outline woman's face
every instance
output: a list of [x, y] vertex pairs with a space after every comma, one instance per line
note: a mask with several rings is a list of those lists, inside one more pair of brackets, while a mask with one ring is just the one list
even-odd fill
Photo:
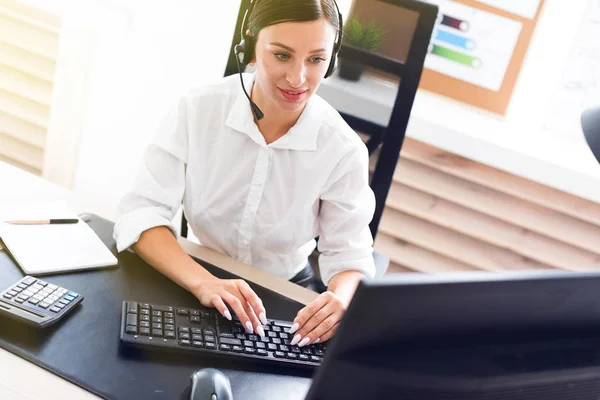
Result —
[[329, 66], [336, 34], [335, 29], [325, 18], [316, 21], [302, 22], [286, 22], [272, 25], [262, 29], [259, 33], [255, 48], [255, 58], [256, 68], [255, 81], [253, 89], [253, 99], [262, 106], [276, 107], [283, 111], [298, 114], [303, 110], [306, 103], [312, 94], [316, 92]]

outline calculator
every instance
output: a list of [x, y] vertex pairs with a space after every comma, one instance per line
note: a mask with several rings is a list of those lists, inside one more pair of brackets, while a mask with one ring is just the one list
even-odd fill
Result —
[[0, 293], [0, 314], [20, 321], [38, 328], [42, 328], [53, 324], [57, 322], [80, 303], [83, 299], [82, 295], [39, 279], [30, 276], [26, 276]]

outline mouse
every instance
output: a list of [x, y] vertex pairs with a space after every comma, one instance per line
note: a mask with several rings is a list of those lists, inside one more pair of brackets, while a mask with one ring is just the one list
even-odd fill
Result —
[[190, 376], [191, 384], [191, 389], [190, 400], [231, 400], [233, 399], [231, 387], [229, 379], [219, 370], [212, 368], [205, 368], [196, 371]]

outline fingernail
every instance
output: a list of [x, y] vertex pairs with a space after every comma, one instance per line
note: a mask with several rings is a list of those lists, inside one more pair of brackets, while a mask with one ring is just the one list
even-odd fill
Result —
[[266, 316], [264, 312], [262, 312], [259, 314], [259, 318], [261, 322], [263, 325], [267, 325], [268, 322]]
[[228, 309], [224, 310], [223, 314], [227, 319], [231, 321], [232, 319], [231, 313], [230, 313]]
[[320, 338], [317, 338], [313, 343], [315, 344], [320, 342]]
[[265, 337], [265, 333], [263, 328], [262, 326], [258, 326], [256, 329], [258, 334], [263, 338]]
[[310, 343], [310, 339], [307, 337], [305, 337], [298, 345], [298, 347], [302, 347]]
[[295, 345], [299, 342], [301, 338], [300, 334], [296, 334], [290, 343], [290, 345]]
[[245, 324], [246, 329], [247, 333], [251, 334], [253, 333], [253, 329], [252, 325], [250, 321], [247, 321]]
[[290, 329], [290, 332], [288, 333], [292, 334], [294, 333], [298, 330], [299, 326], [298, 323], [294, 323]]

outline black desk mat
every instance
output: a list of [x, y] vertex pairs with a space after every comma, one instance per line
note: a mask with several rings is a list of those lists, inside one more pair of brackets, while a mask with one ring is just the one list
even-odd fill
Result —
[[[118, 254], [119, 268], [46, 276], [41, 279], [85, 295], [82, 304], [56, 324], [40, 331], [0, 316], [0, 347], [5, 349], [62, 377], [102, 397], [112, 399], [178, 399], [189, 398], [189, 377], [197, 369], [211, 367], [220, 369], [230, 378], [234, 399], [304, 399], [311, 382], [311, 371], [252, 364], [244, 360], [224, 360], [194, 355], [186, 355], [122, 348], [119, 343], [120, 316], [122, 300], [130, 300], [187, 307], [197, 305], [198, 301], [189, 293], [149, 266], [133, 253], [125, 252]], [[263, 301], [269, 318], [291, 320], [302, 306], [298, 303], [260, 286], [251, 283], [252, 287]], [[0, 251], [0, 288], [4, 289], [25, 275], [5, 251]], [[113, 223], [94, 215], [83, 217], [116, 256], [116, 248], [112, 235]], [[222, 278], [237, 277], [207, 263], [201, 263], [213, 274]]]

